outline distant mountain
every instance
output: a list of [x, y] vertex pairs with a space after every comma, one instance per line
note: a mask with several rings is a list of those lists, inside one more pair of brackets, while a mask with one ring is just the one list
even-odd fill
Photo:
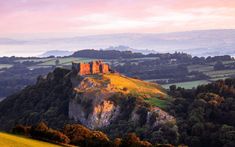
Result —
[[47, 57], [51, 56], [60, 57], [68, 56], [73, 54], [73, 52], [71, 51], [55, 50], [50, 50], [52, 51], [48, 51], [38, 56], [41, 57]]
[[[18, 51], [20, 54], [19, 50], [26, 51], [24, 50], [34, 51], [38, 51], [45, 52], [49, 48], [55, 50], [63, 48], [70, 50], [74, 50], [88, 48], [93, 48], [98, 49], [103, 48], [108, 48], [111, 46], [119, 46], [116, 48], [123, 49], [130, 49], [129, 47], [133, 48], [136, 50], [149, 49], [145, 51], [153, 50], [157, 52], [171, 52], [180, 51], [199, 56], [209, 56], [222, 55], [227, 54], [235, 56], [235, 29], [225, 30], [205, 30], [199, 31], [177, 32], [172, 33], [152, 34], [135, 34], [131, 33], [127, 34], [117, 34], [95, 35], [74, 37], [60, 38], [39, 39], [23, 40], [15, 40], [13, 41], [4, 39], [2, 42], [0, 38], [0, 50], [5, 50], [10, 49]], [[128, 48], [124, 47], [128, 45]]]
[[148, 49], [135, 49], [127, 46], [121, 45], [117, 46], [111, 46], [107, 48], [103, 49], [100, 50], [110, 50], [125, 51], [130, 51], [134, 53], [151, 54], [149, 53], [159, 53], [157, 51]]
[[111, 50], [100, 50], [88, 49], [84, 49], [86, 50], [81, 50], [74, 52], [75, 53], [70, 56], [75, 57], [87, 58], [100, 59], [111, 59], [128, 58], [138, 58], [145, 57], [143, 54], [139, 53], [132, 53], [131, 51], [127, 51]]

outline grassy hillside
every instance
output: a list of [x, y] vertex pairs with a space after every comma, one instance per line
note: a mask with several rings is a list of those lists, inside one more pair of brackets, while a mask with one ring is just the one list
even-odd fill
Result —
[[105, 74], [103, 75], [104, 79], [108, 79], [109, 80], [111, 85], [114, 86], [115, 89], [126, 93], [137, 93], [147, 98], [148, 97], [153, 97], [162, 96], [162, 97], [166, 96], [166, 95], [163, 89], [159, 85], [152, 83], [147, 82], [140, 80], [127, 77], [123, 76], [119, 74]]
[[41, 141], [35, 140], [29, 138], [21, 137], [9, 134], [4, 133], [0, 133], [0, 146], [3, 147], [59, 147], [59, 145], [57, 145]]
[[144, 81], [137, 79], [127, 77], [120, 74], [110, 74], [96, 75], [92, 75], [88, 77], [92, 83], [97, 83], [93, 85], [97, 85], [98, 82], [100, 86], [101, 85], [100, 89], [108, 89], [108, 91], [119, 92], [126, 94], [131, 94], [143, 99], [148, 103], [152, 105], [160, 107], [164, 107], [167, 102], [168, 98], [168, 96], [165, 91], [161, 86], [154, 83], [152, 83]]

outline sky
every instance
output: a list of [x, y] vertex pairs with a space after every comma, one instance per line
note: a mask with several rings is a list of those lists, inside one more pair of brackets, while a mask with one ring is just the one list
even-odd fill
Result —
[[59, 36], [61, 37], [75, 35], [88, 35], [101, 34], [124, 33], [157, 33], [174, 32], [195, 30], [218, 29], [235, 29], [235, 0], [0, 0], [0, 37], [14, 37], [51, 36]]

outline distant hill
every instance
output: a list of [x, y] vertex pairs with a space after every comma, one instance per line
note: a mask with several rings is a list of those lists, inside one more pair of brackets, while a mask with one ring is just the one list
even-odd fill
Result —
[[73, 52], [71, 51], [55, 50], [50, 50], [52, 51], [48, 51], [38, 56], [41, 57], [47, 57], [51, 56], [60, 57], [68, 56], [73, 54]]
[[[87, 48], [102, 49], [108, 48], [111, 46], [119, 46], [121, 45], [136, 49], [137, 50], [142, 50], [144, 49], [153, 50], [157, 52], [171, 52], [179, 51], [188, 53], [194, 56], [208, 56], [223, 55], [227, 54], [230, 55], [235, 56], [235, 30], [231, 29], [229, 30], [205, 30], [193, 31], [181, 32], [167, 33], [157, 34], [158, 33], [147, 34], [135, 33], [119, 34], [93, 35], [87, 36], [53, 38], [45, 39], [29, 39], [25, 40], [17, 39], [19, 40], [5, 39], [7, 38], [0, 39], [0, 50], [4, 50], [13, 49], [18, 52], [11, 52], [20, 54], [19, 51], [23, 51], [27, 50], [31, 54], [36, 51], [44, 52], [49, 49], [56, 50], [63, 48], [70, 50], [75, 50]], [[33, 54], [36, 55], [36, 53]]]
[[144, 57], [144, 55], [140, 53], [134, 53], [130, 51], [126, 51], [112, 50], [98, 50], [90, 49], [86, 49], [84, 50], [80, 50], [71, 55], [73, 57], [91, 58], [98, 59], [111, 59], [128, 58], [137, 58]]
[[125, 51], [130, 51], [134, 53], [140, 53], [144, 54], [157, 53], [157, 51], [148, 49], [136, 49], [126, 46], [122, 45], [118, 45], [120, 46], [111, 46], [107, 48], [103, 49], [100, 50], [110, 50]]

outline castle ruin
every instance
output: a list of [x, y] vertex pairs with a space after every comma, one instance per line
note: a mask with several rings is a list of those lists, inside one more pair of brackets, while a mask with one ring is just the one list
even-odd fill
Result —
[[77, 63], [73, 62], [72, 65], [72, 70], [78, 74], [81, 75], [99, 74], [100, 73], [109, 73], [110, 69], [108, 64], [105, 63], [100, 60], [96, 61], [92, 61], [88, 63]]

